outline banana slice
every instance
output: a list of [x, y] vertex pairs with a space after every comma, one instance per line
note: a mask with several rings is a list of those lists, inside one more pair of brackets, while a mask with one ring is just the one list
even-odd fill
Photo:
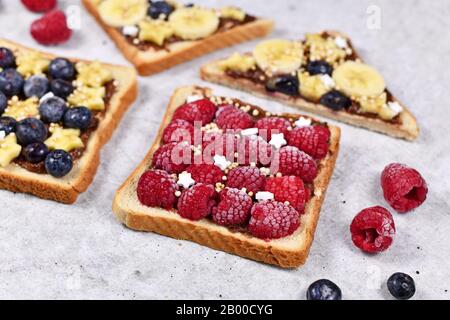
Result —
[[212, 34], [218, 29], [219, 23], [219, 19], [214, 11], [195, 7], [176, 9], [169, 17], [169, 22], [174, 30], [174, 34], [185, 40], [195, 40], [200, 39]]
[[129, 25], [134, 25], [146, 17], [147, 12], [148, 8], [148, 0], [105, 0], [98, 6], [99, 13], [103, 21], [107, 24], [114, 27], [121, 27]]
[[219, 63], [219, 66], [223, 71], [228, 70], [233, 70], [243, 72], [245, 72], [255, 67], [256, 63], [254, 58], [252, 56], [246, 55], [242, 55], [238, 53], [235, 53], [225, 60], [224, 60]]
[[139, 33], [139, 39], [143, 41], [149, 41], [156, 44], [160, 46], [164, 43], [164, 40], [172, 36], [174, 31], [170, 24], [163, 20], [144, 20], [139, 23], [140, 30]]
[[308, 99], [316, 102], [320, 100], [321, 96], [330, 90], [330, 87], [325, 84], [321, 77], [323, 75], [317, 75], [311, 76], [304, 72], [299, 72], [298, 76], [299, 82], [299, 90], [301, 95]]
[[301, 43], [292, 41], [277, 39], [260, 42], [254, 49], [253, 54], [257, 64], [261, 69], [270, 74], [285, 74], [294, 72], [300, 68], [303, 60], [303, 49]]
[[246, 13], [240, 9], [236, 7], [234, 7], [228, 6], [230, 7], [225, 7], [220, 9], [219, 12], [221, 18], [228, 18], [233, 19], [238, 21], [242, 21], [245, 19], [246, 15]]
[[3, 139], [0, 140], [0, 167], [4, 167], [8, 166], [11, 162], [13, 160], [19, 156], [22, 148], [21, 147], [17, 142], [16, 135], [13, 133], [11, 133]]
[[332, 76], [336, 84], [340, 89], [342, 91], [349, 96], [358, 97], [378, 97], [385, 89], [385, 83], [383, 77], [374, 68], [362, 63], [351, 61], [347, 61], [335, 69]]
[[75, 149], [84, 147], [84, 145], [80, 137], [80, 129], [65, 129], [58, 126], [55, 126], [50, 128], [52, 135], [44, 142], [50, 150], [60, 149], [68, 152]]

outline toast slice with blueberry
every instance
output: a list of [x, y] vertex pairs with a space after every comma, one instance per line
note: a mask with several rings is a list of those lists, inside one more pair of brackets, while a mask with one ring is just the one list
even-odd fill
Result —
[[307, 34], [304, 41], [292, 41], [277, 39], [262, 42], [255, 47], [252, 53], [241, 54], [236, 53], [228, 58], [208, 63], [202, 67], [200, 73], [202, 79], [248, 92], [261, 97], [268, 98], [297, 107], [303, 110], [339, 121], [407, 140], [415, 140], [419, 134], [419, 127], [413, 114], [387, 89], [384, 79], [374, 68], [363, 63], [348, 37], [336, 31], [326, 31], [316, 34]]
[[134, 0], [130, 1], [112, 0], [83, 0], [84, 5], [111, 38], [122, 53], [136, 68], [140, 75], [151, 75], [216, 50], [266, 35], [271, 32], [274, 24], [271, 20], [256, 18], [235, 7], [228, 7], [216, 10], [190, 5], [185, 6], [175, 1], [160, 1]]
[[[215, 96], [209, 88], [190, 86], [177, 89], [171, 98], [157, 135], [148, 153], [137, 168], [117, 191], [113, 203], [113, 211], [118, 220], [130, 229], [153, 232], [178, 239], [188, 240], [218, 250], [285, 268], [294, 268], [305, 263], [312, 243], [321, 208], [339, 151], [340, 129], [307, 116], [295, 114], [272, 114], [240, 100]], [[202, 142], [191, 142], [192, 124], [201, 121]], [[234, 146], [256, 140], [257, 149], [227, 149], [229, 145]], [[230, 136], [233, 142], [210, 153], [211, 140], [217, 142], [219, 147]], [[187, 164], [172, 157], [178, 154], [175, 148], [180, 148], [187, 152]], [[246, 150], [258, 150], [258, 157], [248, 159]], [[269, 150], [271, 157], [264, 161], [261, 150]], [[202, 154], [201, 160], [191, 163], [191, 158]], [[186, 132], [181, 143], [176, 133]], [[269, 136], [264, 137], [264, 128], [269, 129]], [[214, 154], [212, 161], [208, 164], [208, 156]], [[265, 217], [271, 222], [268, 227], [264, 221]], [[301, 144], [308, 140], [311, 144]]]
[[1, 111], [0, 126], [0, 188], [15, 192], [28, 193], [42, 198], [69, 204], [75, 202], [79, 194], [86, 190], [94, 178], [100, 159], [101, 148], [109, 139], [126, 111], [135, 99], [137, 94], [137, 75], [133, 68], [77, 59], [57, 57], [51, 54], [37, 51], [7, 40], [0, 40], [0, 49], [2, 53], [1, 63], [3, 70], [0, 74], [0, 94], [7, 100]]

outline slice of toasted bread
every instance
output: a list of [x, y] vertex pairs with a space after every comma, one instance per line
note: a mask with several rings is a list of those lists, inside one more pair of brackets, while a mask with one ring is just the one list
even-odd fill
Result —
[[[99, 163], [100, 151], [103, 145], [108, 141], [121, 119], [123, 115], [137, 96], [137, 75], [133, 68], [108, 64], [101, 64], [112, 72], [114, 78], [117, 82], [116, 90], [109, 103], [108, 108], [103, 117], [100, 121], [97, 128], [90, 136], [83, 154], [80, 158], [75, 161], [72, 169], [69, 174], [61, 178], [56, 178], [47, 174], [33, 173], [14, 163], [9, 164], [8, 166], [0, 169], [0, 188], [16, 192], [29, 193], [42, 198], [69, 204], [75, 202], [79, 194], [85, 191], [93, 180]], [[6, 47], [15, 51], [37, 51], [6, 40], [0, 40], [0, 47]], [[47, 53], [41, 52], [43, 56], [51, 59], [57, 56]], [[85, 60], [68, 58], [72, 61], [76, 62]]]
[[[144, 231], [150, 231], [175, 238], [189, 240], [203, 245], [247, 258], [287, 268], [297, 267], [306, 261], [319, 217], [321, 206], [324, 200], [326, 190], [332, 175], [339, 149], [340, 131], [338, 127], [329, 125], [331, 135], [328, 155], [319, 162], [319, 174], [314, 181], [311, 199], [307, 204], [305, 212], [301, 217], [301, 226], [291, 235], [282, 239], [267, 241], [253, 237], [247, 233], [233, 231], [225, 227], [218, 225], [207, 219], [196, 221], [185, 219], [174, 212], [158, 208], [153, 208], [142, 205], [137, 198], [136, 189], [139, 178], [150, 166], [153, 154], [159, 147], [164, 128], [168, 125], [176, 108], [185, 102], [187, 97], [200, 93], [208, 96], [212, 93], [210, 89], [195, 87], [183, 87], [176, 90], [171, 99], [154, 143], [144, 159], [116, 193], [113, 204], [113, 211], [118, 219], [129, 228]], [[284, 116], [296, 119], [301, 115], [289, 114], [282, 114]]]
[[98, 12], [97, 7], [99, 1], [93, 0], [83, 0], [83, 4], [112, 39], [123, 54], [136, 68], [140, 75], [149, 75], [160, 72], [176, 65], [193, 59], [219, 49], [227, 47], [259, 37], [263, 37], [271, 32], [273, 28], [273, 20], [260, 19], [238, 26], [226, 31], [216, 33], [203, 39], [194, 41], [182, 41], [173, 43], [168, 46], [167, 50], [142, 50], [127, 41], [123, 34], [116, 28], [106, 25], [102, 20]]
[[[403, 107], [403, 111], [399, 115], [398, 122], [385, 121], [378, 117], [372, 117], [362, 114], [351, 113], [344, 111], [334, 111], [327, 107], [321, 104], [308, 101], [300, 97], [294, 97], [278, 92], [270, 92], [266, 90], [264, 85], [244, 78], [238, 78], [229, 76], [226, 72], [221, 69], [219, 65], [222, 60], [219, 60], [208, 63], [201, 67], [200, 74], [202, 79], [251, 93], [257, 96], [268, 98], [288, 104], [306, 111], [356, 126], [361, 127], [389, 135], [394, 137], [401, 138], [408, 140], [413, 140], [417, 138], [419, 134], [419, 128], [415, 118], [409, 110], [394, 97], [391, 98]], [[332, 35], [338, 35], [345, 38], [351, 43], [349, 38], [345, 35], [339, 32], [333, 31], [324, 31]], [[356, 52], [356, 57], [360, 58]]]

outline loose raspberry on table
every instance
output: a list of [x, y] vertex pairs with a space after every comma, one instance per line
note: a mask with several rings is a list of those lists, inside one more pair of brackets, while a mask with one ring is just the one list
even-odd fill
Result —
[[245, 193], [240, 190], [233, 188], [224, 188], [220, 193], [220, 201], [217, 207], [213, 209], [212, 217], [215, 222], [221, 225], [227, 226], [232, 225], [242, 225], [248, 222], [250, 215], [250, 211], [252, 207], [253, 203], [252, 199]]
[[65, 14], [60, 10], [54, 10], [47, 13], [42, 17], [34, 21], [31, 25], [30, 30], [31, 34], [35, 40], [44, 45], [48, 45], [57, 44], [67, 41], [70, 37], [72, 33], [71, 29], [68, 28]]
[[161, 169], [166, 171], [170, 173], [179, 173], [185, 170], [187, 166], [192, 163], [192, 151], [188, 143], [182, 142], [178, 143], [176, 142], [163, 145], [157, 149], [153, 155], [152, 164], [155, 169]]
[[392, 243], [395, 232], [395, 226], [393, 218], [390, 212], [381, 206], [375, 206], [373, 207], [367, 208], [358, 213], [354, 218], [350, 226], [350, 231], [352, 236], [352, 240], [355, 245], [362, 250], [369, 253], [377, 253], [386, 250]]
[[254, 236], [263, 239], [275, 239], [284, 237], [292, 234], [300, 225], [299, 213], [291, 206], [274, 200], [266, 200], [254, 205], [251, 210], [251, 216], [248, 227], [249, 232]]
[[217, 108], [209, 99], [206, 98], [198, 100], [192, 102], [186, 103], [178, 107], [175, 111], [173, 115], [172, 119], [182, 119], [194, 124], [195, 121], [201, 122], [202, 125], [205, 125], [213, 121]]
[[163, 136], [163, 142], [165, 143], [176, 142], [187, 141], [192, 144], [194, 137], [194, 126], [189, 122], [185, 120], [179, 119], [175, 119], [170, 122], [168, 126], [164, 129]]
[[298, 177], [294, 176], [284, 176], [280, 177], [267, 178], [265, 190], [271, 192], [274, 196], [275, 200], [283, 203], [287, 201], [293, 207], [297, 210], [299, 214], [303, 214], [305, 209], [305, 204], [309, 198], [307, 190], [306, 190], [302, 180]]
[[165, 171], [161, 170], [152, 170], [154, 169], [144, 172], [139, 180], [137, 187], [137, 194], [138, 198], [142, 204], [151, 207], [161, 207], [165, 209], [172, 209], [177, 200], [175, 193], [179, 189], [175, 179]]
[[265, 177], [257, 167], [244, 166], [232, 169], [228, 174], [227, 179], [227, 186], [230, 188], [235, 188], [239, 189], [246, 188], [246, 192], [253, 192], [253, 194], [264, 189], [266, 181]]
[[275, 155], [271, 165], [271, 172], [278, 168], [277, 172], [279, 172], [285, 175], [294, 175], [300, 177], [303, 181], [308, 183], [313, 181], [317, 175], [317, 165], [313, 158], [304, 152], [293, 146], [285, 146], [280, 149]]
[[191, 177], [195, 180], [196, 183], [201, 183], [214, 185], [219, 182], [221, 182], [224, 175], [221, 169], [216, 166], [217, 165], [211, 164], [207, 164], [203, 163], [201, 164], [194, 164], [189, 166], [186, 170], [187, 172], [191, 173]]
[[428, 188], [426, 182], [418, 171], [403, 164], [393, 163], [385, 167], [381, 175], [381, 184], [383, 191], [384, 197], [389, 204], [399, 213], [404, 213], [414, 209], [421, 205], [426, 199]]
[[323, 126], [315, 125], [316, 126], [295, 127], [290, 133], [287, 139], [289, 144], [298, 148], [313, 157], [313, 158], [320, 159], [324, 158], [327, 155], [329, 147], [329, 142], [330, 134], [329, 129]]
[[22, 2], [26, 7], [29, 10], [33, 12], [46, 12], [55, 8], [56, 4], [57, 4], [57, 0], [22, 0]]
[[224, 105], [219, 107], [216, 114], [216, 123], [218, 127], [224, 130], [229, 129], [234, 129], [234, 130], [251, 128], [254, 124], [253, 118], [247, 113], [232, 105]]
[[199, 220], [209, 215], [217, 202], [217, 194], [214, 187], [212, 185], [199, 183], [200, 184], [196, 184], [190, 188], [183, 191], [178, 201], [177, 207], [178, 209], [178, 214], [183, 217], [192, 220]]
[[270, 141], [272, 133], [283, 133], [285, 138], [287, 138], [289, 134], [288, 128], [291, 127], [291, 123], [286, 119], [278, 117], [265, 117], [256, 121], [255, 127], [259, 129], [259, 135], [264, 136], [262, 130], [266, 130], [266, 141]]

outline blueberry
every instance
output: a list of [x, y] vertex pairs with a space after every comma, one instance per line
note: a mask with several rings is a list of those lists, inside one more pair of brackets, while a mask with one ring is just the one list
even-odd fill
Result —
[[41, 103], [39, 107], [39, 111], [41, 118], [41, 120], [47, 123], [56, 123], [61, 121], [67, 109], [66, 102], [62, 98], [54, 96], [46, 99]]
[[307, 291], [307, 300], [341, 300], [342, 296], [340, 288], [336, 284], [329, 280], [325, 279], [321, 279], [316, 281], [310, 285]]
[[43, 122], [38, 119], [34, 118], [26, 118], [26, 119], [19, 121], [16, 126], [16, 134], [19, 145], [26, 146], [32, 143], [37, 142], [42, 142], [46, 139], [47, 135], [47, 129]]
[[33, 163], [38, 163], [44, 160], [49, 152], [48, 147], [42, 142], [38, 142], [27, 145], [22, 151], [22, 154], [27, 161]]
[[7, 106], [8, 100], [4, 93], [0, 91], [0, 115], [3, 114]]
[[154, 1], [156, 2], [151, 2], [150, 6], [148, 10], [148, 15], [152, 18], [154, 19], [158, 19], [161, 14], [164, 14], [166, 18], [171, 14], [174, 9], [171, 5], [164, 1]]
[[35, 96], [39, 98], [43, 96], [48, 90], [49, 86], [49, 82], [47, 78], [43, 76], [35, 75], [34, 75], [25, 80], [25, 82], [23, 88], [24, 96], [29, 97]]
[[49, 73], [52, 78], [55, 79], [71, 80], [74, 78], [75, 74], [75, 70], [74, 66], [69, 60], [62, 58], [55, 58], [50, 62], [49, 67]]
[[344, 108], [348, 108], [351, 104], [351, 99], [346, 96], [342, 93], [336, 90], [333, 90], [329, 92], [324, 94], [320, 99], [320, 103], [334, 110], [339, 110]]
[[0, 66], [1, 68], [5, 68], [14, 67], [15, 63], [15, 58], [13, 53], [10, 49], [3, 47], [1, 47], [0, 50]]
[[266, 84], [266, 89], [269, 91], [277, 91], [291, 96], [295, 96], [298, 95], [299, 91], [299, 82], [297, 77], [296, 76], [286, 75], [282, 75], [284, 76], [279, 76], [269, 79], [267, 83]]
[[91, 123], [92, 115], [91, 111], [87, 107], [81, 106], [80, 107], [76, 107], [68, 109], [64, 115], [64, 126], [70, 128], [75, 128], [83, 130], [87, 129]]
[[333, 70], [330, 64], [325, 61], [321, 60], [316, 60], [314, 61], [310, 61], [307, 66], [306, 68], [309, 74], [312, 75], [323, 74], [327, 74], [331, 76]]
[[410, 299], [414, 295], [416, 290], [414, 281], [412, 277], [405, 273], [397, 272], [390, 276], [387, 282], [387, 286], [389, 291], [394, 297], [398, 299], [405, 300]]
[[17, 122], [14, 118], [5, 116], [6, 117], [0, 117], [0, 131], [4, 131], [6, 136], [8, 134], [16, 131], [16, 128]]
[[10, 97], [15, 95], [19, 95], [21, 93], [24, 82], [23, 76], [19, 74], [15, 69], [9, 68], [0, 72], [0, 91], [2, 91], [6, 96]]
[[60, 79], [55, 79], [50, 82], [50, 91], [55, 95], [64, 99], [66, 98], [73, 92], [74, 88], [71, 82]]
[[45, 166], [47, 173], [55, 177], [62, 177], [66, 175], [66, 174], [70, 172], [73, 166], [73, 160], [71, 155], [67, 152], [63, 150], [53, 150], [46, 156], [45, 161]]

